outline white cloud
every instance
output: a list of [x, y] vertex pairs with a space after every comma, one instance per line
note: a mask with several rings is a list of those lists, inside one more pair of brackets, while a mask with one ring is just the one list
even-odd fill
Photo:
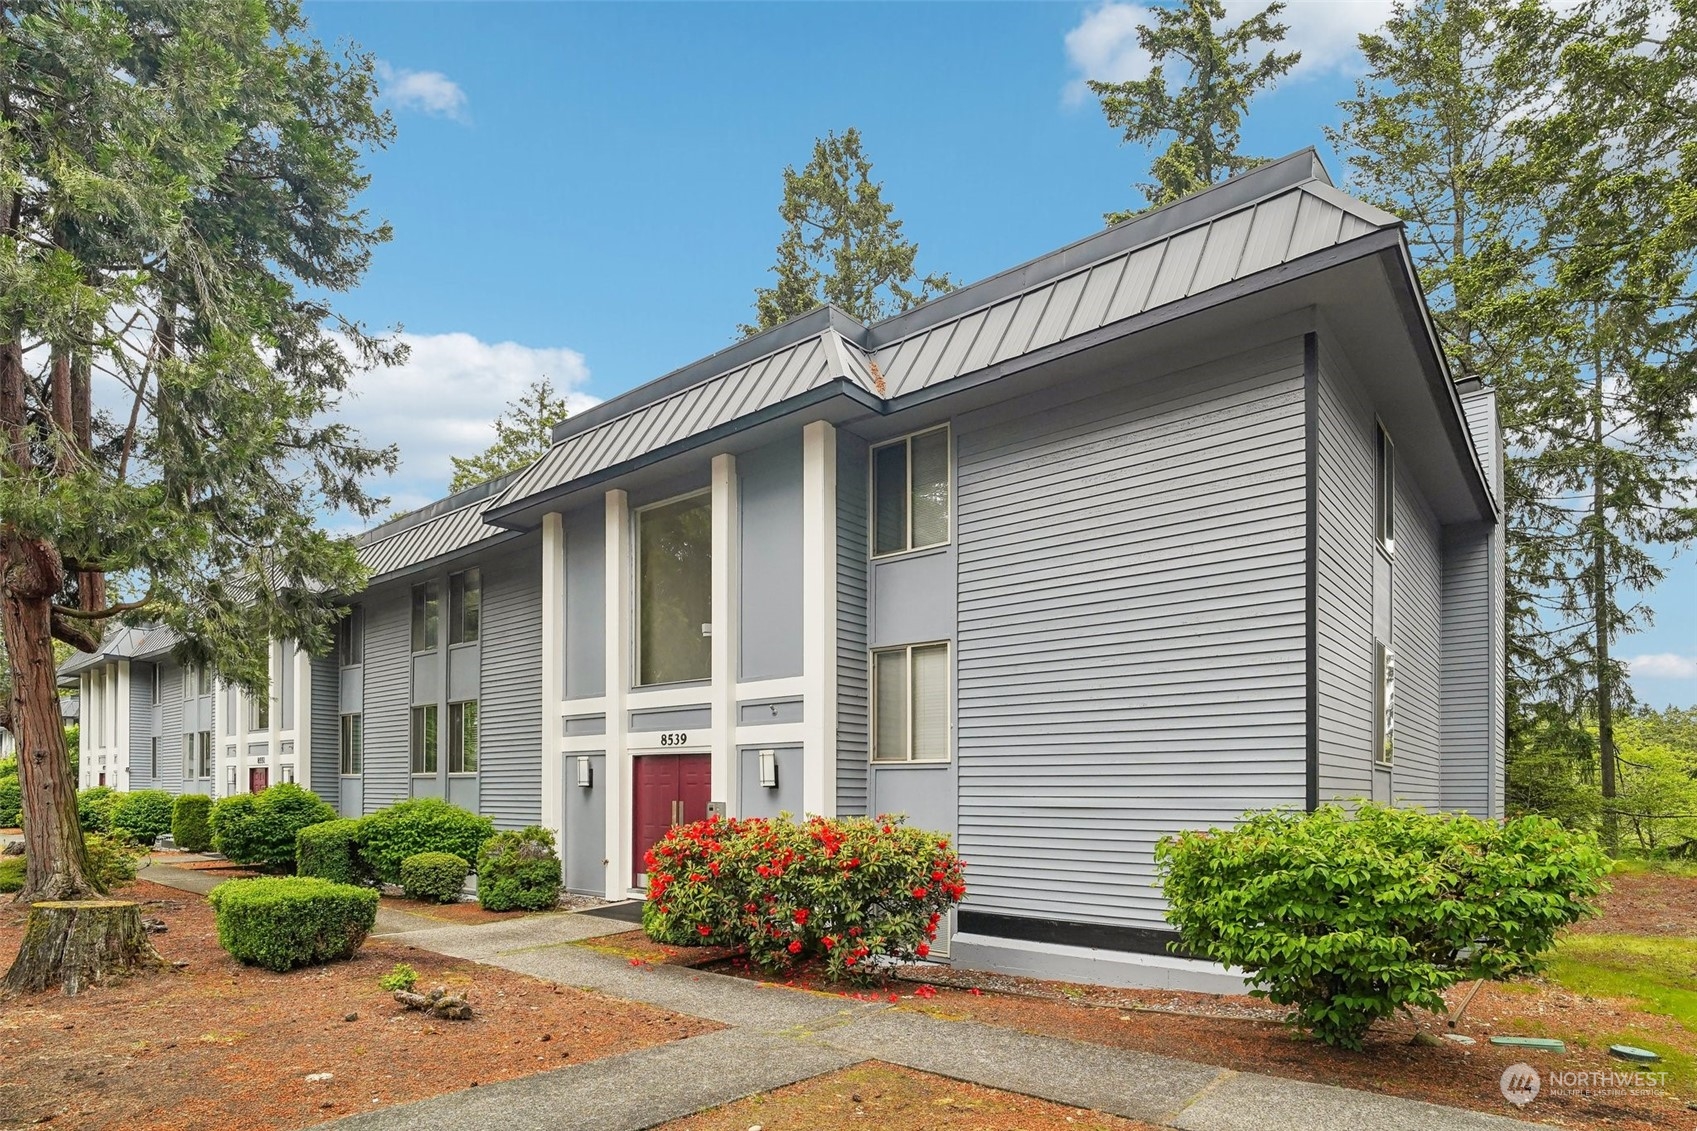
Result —
[[382, 99], [401, 109], [415, 109], [430, 115], [464, 121], [467, 98], [462, 88], [439, 71], [414, 71], [395, 67], [380, 59], [375, 65]]
[[1675, 653], [1656, 653], [1636, 656], [1626, 662], [1634, 676], [1670, 679], [1697, 679], [1697, 657], [1680, 655]]
[[531, 347], [512, 342], [486, 343], [465, 332], [431, 335], [401, 334], [411, 351], [402, 366], [382, 368], [357, 376], [339, 412], [374, 446], [397, 444], [401, 463], [394, 476], [369, 484], [373, 493], [390, 495], [390, 511], [412, 509], [444, 496], [452, 472], [451, 457], [473, 455], [494, 441], [493, 419], [534, 380], [546, 376], [566, 399], [569, 411], [581, 411], [599, 400], [583, 390], [591, 372], [582, 354], [569, 348]]
[[[1331, 71], [1353, 73], [1359, 70], [1358, 35], [1381, 27], [1395, 6], [1388, 0], [1295, 0], [1277, 18], [1290, 28], [1277, 50], [1300, 49], [1303, 57], [1290, 76], [1313, 75]], [[1068, 32], [1064, 40], [1068, 59], [1077, 75], [1065, 88], [1068, 102], [1082, 101], [1088, 93], [1084, 79], [1119, 82], [1147, 77], [1153, 63], [1138, 43], [1137, 29], [1152, 21], [1153, 4], [1106, 2], [1087, 12], [1078, 25]], [[1224, 0], [1227, 23], [1234, 24], [1265, 8], [1267, 0]]]

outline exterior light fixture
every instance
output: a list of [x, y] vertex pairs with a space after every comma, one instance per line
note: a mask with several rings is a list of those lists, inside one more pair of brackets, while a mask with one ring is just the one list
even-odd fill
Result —
[[588, 755], [581, 755], [576, 758], [577, 768], [577, 783], [580, 788], [591, 788], [593, 784], [593, 771], [591, 759]]
[[760, 783], [763, 788], [774, 789], [778, 787], [778, 773], [776, 757], [776, 751], [772, 749], [761, 749], [759, 753], [759, 761]]

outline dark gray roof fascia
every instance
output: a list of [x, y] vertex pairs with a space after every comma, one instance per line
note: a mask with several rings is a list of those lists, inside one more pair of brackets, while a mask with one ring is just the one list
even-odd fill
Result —
[[652, 403], [830, 329], [857, 343], [865, 337], [865, 327], [856, 319], [837, 308], [826, 305], [790, 319], [770, 329], [739, 341], [719, 351], [566, 418], [553, 427], [552, 436], [554, 443]]
[[526, 468], [520, 468], [430, 503], [355, 535], [356, 545], [365, 546], [406, 531], [434, 518], [467, 505], [484, 500], [496, 494]]

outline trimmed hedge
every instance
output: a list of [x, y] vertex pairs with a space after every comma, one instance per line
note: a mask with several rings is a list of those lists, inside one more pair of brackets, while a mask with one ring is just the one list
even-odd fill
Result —
[[135, 879], [139, 860], [146, 855], [146, 850], [131, 840], [120, 835], [85, 833], [83, 839], [88, 868], [87, 877], [100, 891], [108, 891]]
[[375, 923], [379, 899], [377, 891], [308, 877], [269, 877], [226, 881], [211, 890], [208, 898], [215, 910], [220, 946], [241, 962], [281, 972], [300, 966], [348, 958], [356, 953]]
[[413, 855], [404, 860], [401, 867], [401, 885], [407, 897], [429, 902], [447, 903], [456, 901], [462, 892], [470, 867], [464, 859], [451, 853], [437, 852], [426, 852]]
[[151, 789], [118, 794], [111, 812], [111, 827], [124, 829], [143, 845], [151, 845], [159, 835], [171, 831], [173, 818], [173, 797], [164, 790]]
[[483, 846], [495, 834], [492, 821], [437, 798], [421, 798], [400, 802], [361, 818], [358, 846], [360, 855], [379, 881], [391, 884], [401, 883], [401, 866], [405, 859], [422, 852], [448, 852], [467, 860], [476, 860]]
[[21, 825], [22, 792], [20, 779], [15, 774], [0, 776], [0, 828], [13, 828]]
[[78, 823], [84, 832], [110, 832], [112, 826], [111, 813], [118, 800], [118, 792], [110, 786], [95, 786], [79, 790], [77, 794]]
[[217, 801], [212, 808], [211, 825], [214, 847], [233, 862], [288, 869], [295, 865], [298, 833], [304, 828], [337, 818], [335, 810], [311, 792], [293, 783], [280, 783], [256, 794], [237, 794]]
[[0, 857], [0, 894], [8, 894], [20, 891], [24, 884], [27, 868], [26, 857], [18, 855]]
[[184, 794], [175, 798], [172, 808], [171, 831], [174, 842], [179, 849], [190, 852], [204, 852], [212, 846], [210, 819], [213, 803], [209, 796], [202, 794]]
[[482, 907], [490, 911], [527, 910], [546, 910], [557, 905], [562, 880], [561, 863], [555, 851], [553, 833], [539, 826], [531, 826], [521, 830], [498, 833], [484, 846], [477, 859], [477, 894]]
[[358, 853], [358, 838], [361, 826], [360, 819], [336, 818], [303, 828], [297, 835], [296, 854], [296, 871], [298, 875], [319, 878], [339, 883], [361, 885], [369, 883], [372, 876]]

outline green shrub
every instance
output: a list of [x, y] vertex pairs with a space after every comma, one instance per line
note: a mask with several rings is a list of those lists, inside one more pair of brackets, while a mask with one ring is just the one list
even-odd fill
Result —
[[462, 857], [449, 853], [427, 852], [413, 855], [404, 860], [401, 867], [401, 885], [407, 897], [423, 901], [444, 903], [453, 902], [461, 895], [470, 866]]
[[437, 798], [422, 798], [405, 801], [379, 810], [362, 818], [358, 851], [379, 880], [393, 885], [401, 882], [401, 865], [406, 858], [424, 852], [448, 852], [467, 860], [477, 860], [479, 851], [494, 833], [492, 821]]
[[642, 921], [651, 938], [676, 945], [736, 945], [746, 947], [756, 964], [778, 970], [809, 959], [821, 959], [827, 978], [860, 982], [873, 977], [886, 961], [927, 957], [944, 914], [964, 895], [963, 864], [945, 836], [907, 827], [892, 818], [811, 818], [799, 824], [786, 815], [777, 819], [709, 820], [675, 828], [644, 858], [650, 883]]
[[280, 972], [305, 965], [352, 957], [374, 925], [379, 899], [377, 891], [308, 877], [265, 877], [227, 881], [212, 889], [208, 897], [215, 910], [220, 945], [237, 960]]
[[204, 852], [212, 846], [210, 819], [213, 804], [212, 800], [207, 794], [182, 794], [175, 798], [172, 806], [171, 831], [174, 843], [180, 849], [190, 852]]
[[20, 779], [14, 774], [0, 777], [0, 828], [15, 828], [21, 826], [22, 793]]
[[379, 987], [387, 992], [412, 991], [418, 980], [418, 972], [407, 963], [397, 963], [390, 972], [379, 979]]
[[296, 870], [298, 875], [316, 877], [339, 883], [364, 885], [370, 882], [371, 876], [359, 854], [357, 844], [361, 823], [360, 819], [336, 818], [303, 828], [297, 835]]
[[164, 790], [151, 789], [118, 794], [111, 816], [112, 825], [126, 830], [143, 845], [151, 845], [159, 835], [172, 831], [173, 797]]
[[25, 856], [18, 855], [0, 857], [0, 894], [8, 894], [20, 891], [24, 885], [27, 865]]
[[79, 824], [84, 832], [109, 832], [112, 826], [111, 813], [118, 800], [118, 794], [115, 789], [105, 786], [95, 786], [77, 791], [77, 803]]
[[293, 867], [296, 857], [297, 837], [301, 829], [336, 818], [334, 809], [311, 792], [293, 783], [280, 783], [256, 794], [239, 794], [219, 800], [213, 807], [211, 821], [213, 843], [217, 850], [232, 861], [286, 869]]
[[561, 863], [555, 851], [553, 833], [538, 825], [520, 830], [499, 833], [486, 843], [477, 858], [477, 893], [481, 906], [490, 911], [525, 910], [544, 910], [557, 905], [561, 883]]
[[83, 839], [88, 868], [88, 877], [101, 891], [109, 891], [135, 879], [139, 861], [146, 856], [146, 849], [122, 834], [85, 833]]
[[1499, 825], [1474, 818], [1362, 804], [1353, 814], [1333, 805], [1305, 814], [1282, 811], [1252, 815], [1234, 829], [1190, 830], [1162, 840], [1156, 850], [1158, 874], [1184, 947], [1203, 958], [1244, 969], [1255, 986], [1250, 992], [1293, 1009], [1287, 1020], [1331, 1045], [1357, 1049], [1373, 1021], [1410, 1007], [1444, 1011], [1443, 991], [1463, 979], [1507, 979], [1537, 970], [1560, 929], [1595, 911], [1589, 902], [1601, 889], [1609, 862], [1589, 835], [1570, 833], [1554, 820], [1530, 815]]

